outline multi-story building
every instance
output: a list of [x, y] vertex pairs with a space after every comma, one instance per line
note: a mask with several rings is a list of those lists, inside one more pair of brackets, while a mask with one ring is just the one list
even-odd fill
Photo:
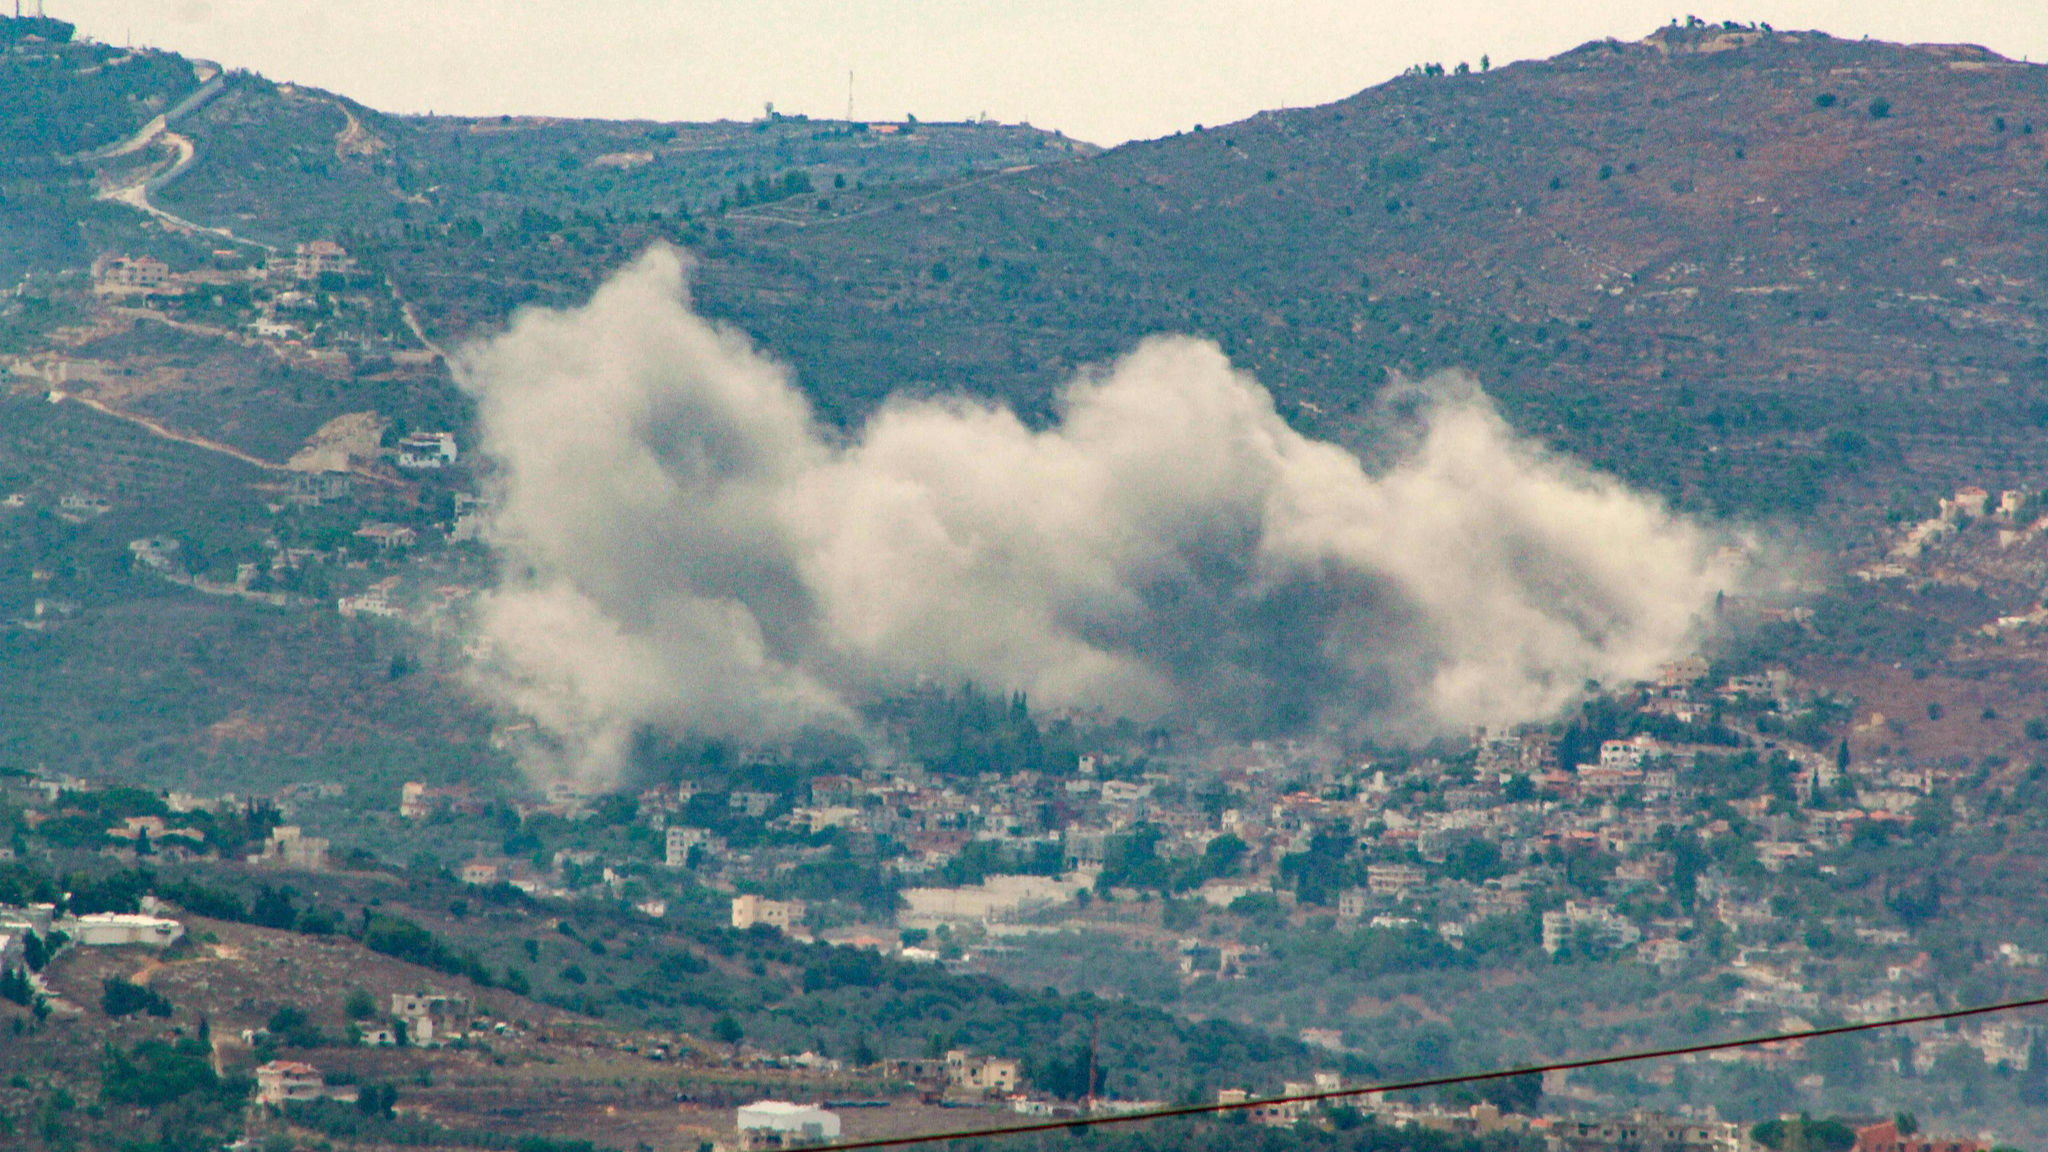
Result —
[[1567, 901], [1563, 909], [1547, 912], [1542, 915], [1542, 945], [1546, 953], [1553, 955], [1580, 931], [1588, 931], [1596, 942], [1613, 949], [1628, 948], [1642, 939], [1641, 930], [1632, 922], [1614, 912], [1612, 908], [1596, 901]]
[[751, 893], [733, 897], [731, 904], [731, 924], [734, 929], [745, 930], [759, 924], [764, 924], [786, 933], [801, 925], [806, 912], [805, 904], [801, 901], [781, 901], [766, 899]]
[[257, 1087], [256, 1100], [258, 1104], [281, 1105], [288, 1101], [316, 1100], [325, 1094], [324, 1078], [316, 1067], [301, 1062], [276, 1060], [257, 1067], [255, 1073]]

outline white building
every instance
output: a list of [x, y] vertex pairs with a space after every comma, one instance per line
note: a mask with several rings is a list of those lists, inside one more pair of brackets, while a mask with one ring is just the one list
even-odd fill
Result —
[[980, 885], [946, 888], [910, 888], [901, 892], [906, 907], [897, 916], [899, 927], [935, 929], [939, 924], [1002, 922], [1030, 910], [1068, 903], [1081, 890], [1092, 885], [1093, 873], [1075, 872], [1063, 877], [1012, 875], [989, 876]]
[[772, 1100], [762, 1100], [736, 1109], [736, 1124], [741, 1133], [756, 1132], [772, 1132], [780, 1135], [785, 1145], [799, 1141], [815, 1143], [839, 1138], [842, 1124], [836, 1114], [819, 1107]]
[[401, 467], [415, 469], [439, 469], [455, 463], [459, 454], [456, 439], [451, 432], [414, 432], [402, 438], [397, 447], [397, 462]]
[[1546, 953], [1554, 955], [1581, 928], [1589, 929], [1596, 940], [1609, 947], [1617, 950], [1636, 945], [1642, 938], [1641, 930], [1633, 923], [1602, 904], [1595, 902], [1567, 901], [1563, 909], [1544, 913], [1542, 917], [1542, 945]]
[[114, 946], [137, 945], [164, 947], [181, 938], [185, 932], [184, 926], [176, 920], [150, 915], [115, 913], [96, 913], [78, 917], [62, 926], [66, 933], [79, 944], [85, 946]]
[[689, 852], [693, 848], [702, 848], [705, 855], [716, 854], [721, 850], [721, 840], [706, 829], [682, 826], [665, 829], [665, 864], [670, 867], [685, 867], [688, 863]]

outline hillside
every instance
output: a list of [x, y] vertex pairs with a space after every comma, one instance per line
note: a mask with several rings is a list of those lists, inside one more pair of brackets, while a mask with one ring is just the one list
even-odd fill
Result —
[[2038, 463], [2048, 366], [2042, 351], [2043, 180], [2048, 151], [2048, 72], [1965, 46], [1908, 46], [1704, 26], [1664, 29], [1642, 43], [1595, 42], [1560, 57], [1466, 75], [1404, 77], [1329, 106], [1272, 113], [1007, 178], [844, 226], [779, 227], [740, 221], [707, 247], [700, 299], [790, 359], [834, 410], [864, 410], [895, 389], [971, 388], [1039, 412], [1064, 374], [1161, 329], [1209, 334], [1276, 391], [1297, 423], [1340, 435], [1357, 425], [1387, 373], [1469, 367], [1526, 428], [1686, 505], [1763, 515], [1873, 506], [1957, 482], [2012, 483]]
[[[1293, 1074], [1311, 1059], [1298, 1045], [1226, 1023], [1188, 1024], [1155, 1009], [1029, 991], [858, 950], [789, 941], [774, 932], [732, 932], [708, 902], [662, 920], [584, 902], [535, 902], [507, 886], [478, 890], [430, 873], [382, 869], [286, 875], [232, 866], [65, 876], [73, 912], [133, 911], [147, 892], [161, 893], [188, 936], [167, 949], [73, 946], [41, 966], [39, 989], [25, 1004], [0, 997], [0, 1023], [18, 1040], [0, 1047], [0, 1139], [33, 1133], [44, 1147], [109, 1147], [123, 1137], [168, 1150], [203, 1146], [193, 1132], [241, 1130], [240, 1104], [253, 1066], [277, 1058], [310, 1062], [350, 1098], [373, 1087], [396, 1086], [403, 1106], [385, 1125], [353, 1108], [251, 1117], [250, 1133], [297, 1127], [360, 1146], [506, 1147], [530, 1135], [608, 1147], [693, 1147], [701, 1140], [731, 1140], [731, 1107], [765, 1095], [877, 1100], [849, 1117], [850, 1131], [873, 1136], [959, 1124], [965, 1112], [940, 1110], [878, 1060], [923, 1055], [932, 1042], [1021, 1057], [1028, 1075], [1049, 1081], [1094, 1028], [1108, 1083], [1125, 1097], [1236, 1077]], [[470, 1011], [441, 1015], [438, 1043], [361, 1045], [359, 1035], [400, 1022], [393, 996], [418, 993], [461, 999]], [[0, 899], [47, 892], [51, 876], [0, 865]], [[160, 1084], [156, 1092], [134, 1084], [126, 1059]], [[108, 985], [126, 981], [148, 990], [123, 1000]], [[397, 1124], [410, 1123], [432, 1140], [405, 1140]]]

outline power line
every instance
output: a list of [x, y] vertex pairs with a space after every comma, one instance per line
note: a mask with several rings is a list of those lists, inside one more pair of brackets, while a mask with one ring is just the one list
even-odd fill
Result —
[[1256, 1109], [1269, 1106], [1308, 1103], [1573, 1070], [1930, 1023], [2048, 1005], [2048, 996], [1904, 1017], [1669, 1048], [1390, 1083], [1364, 1087], [1252, 1099], [1239, 1102], [1180, 1106], [1146, 1111], [838, 1143], [824, 1146], [827, 1152], [887, 1148], [974, 1138], [1000, 1137]]

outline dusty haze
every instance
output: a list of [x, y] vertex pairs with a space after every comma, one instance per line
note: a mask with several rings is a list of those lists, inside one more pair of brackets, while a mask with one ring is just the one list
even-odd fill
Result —
[[1333, 724], [1382, 737], [1407, 738], [1546, 717], [1574, 699], [1586, 680], [1635, 680], [1692, 647], [1714, 598], [1741, 578], [1723, 537], [1604, 477], [1516, 437], [1470, 378], [1442, 377], [1410, 386], [1413, 414], [1388, 432], [1391, 463], [1372, 475], [1353, 454], [1290, 429], [1263, 388], [1207, 341], [1163, 335], [1066, 385], [1055, 426], [1033, 430], [1008, 411], [963, 400], [892, 403], [842, 444], [823, 436], [788, 371], [689, 307], [685, 259], [659, 247], [613, 277], [580, 310], [523, 312], [505, 334], [466, 350], [459, 373], [480, 406], [483, 451], [498, 467], [498, 503], [489, 537], [505, 558], [503, 584], [481, 600], [475, 685], [534, 719], [558, 749], [536, 771], [607, 780], [642, 725], [760, 738], [818, 722], [850, 722], [862, 696], [925, 676], [1029, 692], [1039, 706], [1093, 705], [1143, 717], [1180, 712], [1246, 735]]

